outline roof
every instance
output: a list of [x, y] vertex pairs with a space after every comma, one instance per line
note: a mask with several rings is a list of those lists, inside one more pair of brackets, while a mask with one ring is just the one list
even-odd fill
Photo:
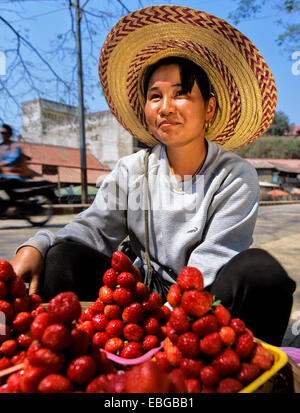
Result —
[[295, 173], [300, 173], [300, 159], [276, 159], [268, 158], [264, 159], [260, 158], [246, 158], [246, 160], [252, 164], [256, 169], [268, 169], [272, 168], [277, 170], [280, 171]]
[[289, 131], [285, 132], [285, 135], [288, 136], [297, 136], [299, 134], [300, 130], [300, 125], [297, 126], [295, 125], [291, 126], [290, 125]]

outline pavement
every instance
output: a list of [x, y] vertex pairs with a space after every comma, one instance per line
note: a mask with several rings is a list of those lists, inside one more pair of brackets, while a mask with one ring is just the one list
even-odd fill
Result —
[[[277, 259], [286, 270], [291, 278], [295, 280], [297, 285], [294, 295], [294, 301], [289, 325], [283, 342], [283, 346], [291, 346], [300, 348], [300, 273], [299, 269], [300, 235], [300, 203], [285, 203], [273, 205], [268, 203], [260, 206], [256, 225], [253, 236], [253, 243], [251, 247], [257, 247], [265, 249]], [[25, 221], [17, 220], [2, 220], [0, 223], [0, 258], [10, 260], [14, 254], [16, 247], [35, 233], [38, 229], [33, 227]], [[72, 219], [74, 215], [86, 207], [86, 205], [59, 205], [55, 207], [55, 214], [44, 228], [55, 231], [62, 227]]]

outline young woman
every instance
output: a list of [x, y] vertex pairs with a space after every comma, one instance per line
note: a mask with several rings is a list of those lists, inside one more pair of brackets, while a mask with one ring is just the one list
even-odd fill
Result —
[[[101, 283], [101, 276], [110, 265], [111, 255], [128, 235], [136, 258], [135, 264], [147, 272], [147, 251], [151, 262], [166, 291], [176, 280], [177, 275], [184, 266], [195, 266], [203, 273], [206, 289], [221, 300], [234, 316], [242, 318], [257, 337], [276, 345], [281, 343], [289, 318], [295, 284], [276, 260], [265, 251], [250, 248], [258, 209], [259, 189], [256, 171], [250, 164], [222, 146], [236, 147], [247, 143], [265, 130], [270, 120], [264, 105], [274, 87], [271, 74], [265, 67], [265, 78], [269, 79], [268, 85], [264, 84], [250, 72], [239, 46], [235, 45], [232, 33], [240, 40], [241, 34], [215, 17], [202, 12], [176, 6], [152, 6], [124, 17], [109, 34], [101, 52], [100, 63], [100, 77], [107, 100], [118, 119], [132, 134], [152, 148], [120, 159], [101, 187], [92, 205], [56, 234], [43, 230], [20, 246], [12, 263], [18, 275], [31, 281], [31, 292], [38, 290], [46, 301], [62, 290], [74, 290], [82, 300], [95, 300]], [[245, 87], [248, 81], [252, 82], [252, 87]], [[145, 210], [148, 214], [145, 228]], [[211, 56], [206, 55], [210, 46]], [[252, 54], [255, 47], [251, 44]], [[225, 63], [221, 66], [221, 57]], [[204, 33], [209, 30], [209, 37]]]

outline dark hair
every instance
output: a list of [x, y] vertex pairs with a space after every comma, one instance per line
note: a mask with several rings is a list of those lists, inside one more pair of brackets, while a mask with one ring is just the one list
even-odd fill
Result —
[[180, 75], [183, 93], [190, 93], [193, 87], [195, 82], [198, 86], [205, 102], [208, 102], [211, 96], [216, 96], [214, 90], [208, 77], [204, 70], [194, 62], [188, 59], [181, 57], [174, 56], [170, 56], [162, 59], [147, 68], [144, 76], [143, 89], [145, 101], [146, 101], [148, 86], [150, 79], [152, 75], [160, 66], [165, 65], [169, 65], [174, 64], [179, 66], [180, 70]]
[[6, 124], [2, 124], [2, 128], [7, 130], [9, 135], [12, 135], [13, 133], [13, 131], [10, 125]]

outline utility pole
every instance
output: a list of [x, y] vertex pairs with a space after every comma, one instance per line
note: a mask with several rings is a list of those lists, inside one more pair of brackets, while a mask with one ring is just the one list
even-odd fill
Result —
[[79, 121], [80, 143], [81, 172], [81, 201], [83, 204], [87, 203], [87, 175], [86, 154], [85, 131], [84, 103], [83, 81], [82, 60], [81, 37], [81, 15], [80, 0], [76, 0], [75, 4], [76, 12], [76, 43], [77, 51], [78, 73], [78, 117]]

